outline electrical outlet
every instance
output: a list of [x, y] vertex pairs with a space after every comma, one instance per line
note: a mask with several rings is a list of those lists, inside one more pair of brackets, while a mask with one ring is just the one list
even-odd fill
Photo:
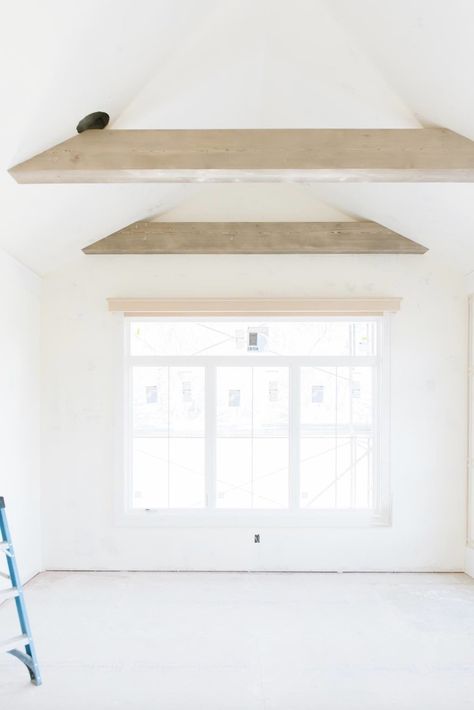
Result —
[[254, 534], [254, 543], [260, 543], [260, 535], [261, 534], [258, 533]]

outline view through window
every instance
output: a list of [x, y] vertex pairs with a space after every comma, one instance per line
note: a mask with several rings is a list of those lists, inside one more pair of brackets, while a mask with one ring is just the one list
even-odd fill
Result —
[[195, 320], [158, 318], [127, 319], [128, 422], [127, 449], [130, 508], [135, 509], [187, 509], [364, 510], [376, 508], [378, 488], [380, 378], [382, 318], [332, 318], [248, 320], [234, 319]]

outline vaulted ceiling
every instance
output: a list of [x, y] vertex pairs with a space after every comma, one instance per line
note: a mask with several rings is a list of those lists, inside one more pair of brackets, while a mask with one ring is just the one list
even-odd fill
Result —
[[474, 184], [251, 184], [201, 185], [159, 184], [17, 185], [5, 169], [73, 135], [78, 120], [91, 111], [106, 110], [111, 116], [111, 128], [355, 128], [443, 126], [474, 140], [474, 87], [470, 69], [474, 64], [474, 5], [471, 0], [265, 0], [107, 0], [100, 1], [17, 0], [8, 7], [9, 20], [0, 26], [0, 76], [2, 101], [0, 143], [0, 246], [42, 275], [83, 256], [79, 249], [135, 221], [153, 216], [168, 221], [189, 220], [373, 220], [426, 246], [463, 275], [474, 269]]

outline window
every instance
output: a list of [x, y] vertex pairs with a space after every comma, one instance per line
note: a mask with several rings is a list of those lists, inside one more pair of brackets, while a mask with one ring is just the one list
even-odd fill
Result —
[[284, 515], [347, 512], [380, 513], [387, 505], [387, 488], [383, 462], [386, 445], [386, 402], [387, 358], [383, 356], [387, 321], [385, 316], [356, 317], [332, 317], [247, 319], [233, 318], [126, 318], [127, 362], [127, 507], [133, 511], [186, 511], [222, 513], [226, 511], [278, 511]]

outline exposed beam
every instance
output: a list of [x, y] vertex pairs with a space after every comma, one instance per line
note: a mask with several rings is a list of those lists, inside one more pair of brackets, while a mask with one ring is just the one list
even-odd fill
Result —
[[213, 182], [309, 182], [330, 181], [379, 182], [474, 182], [474, 142], [445, 129], [429, 128], [425, 129], [247, 129], [225, 130], [88, 130], [10, 169], [11, 175], [20, 183]]
[[139, 221], [84, 248], [84, 254], [422, 254], [428, 251], [425, 247], [374, 222], [367, 221], [355, 222], [204, 222], [167, 222]]

